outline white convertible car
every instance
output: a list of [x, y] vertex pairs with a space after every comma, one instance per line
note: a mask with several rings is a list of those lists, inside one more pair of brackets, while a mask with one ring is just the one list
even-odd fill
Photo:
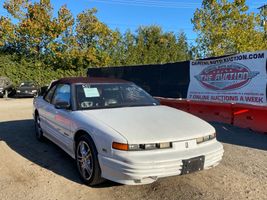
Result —
[[76, 160], [78, 170], [82, 180], [89, 185], [96, 185], [107, 179], [124, 184], [134, 185], [151, 183], [162, 177], [186, 174], [205, 169], [218, 165], [222, 158], [224, 150], [222, 144], [217, 141], [215, 130], [210, 124], [192, 115], [176, 109], [161, 105], [153, 98], [143, 90], [134, 84], [123, 80], [104, 78], [73, 77], [60, 79], [54, 82], [44, 96], [37, 97], [34, 101], [34, 115], [37, 139], [41, 140], [47, 138], [54, 142]]

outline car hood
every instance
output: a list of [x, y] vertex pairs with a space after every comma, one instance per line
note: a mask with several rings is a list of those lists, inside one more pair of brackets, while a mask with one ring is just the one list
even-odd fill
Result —
[[204, 121], [192, 115], [182, 111], [172, 108], [165, 106], [147, 106], [143, 107], [132, 107], [116, 108], [84, 111], [84, 114], [88, 115], [94, 118], [98, 121], [103, 123], [119, 133], [127, 139], [128, 143], [136, 144], [143, 143], [165, 142], [186, 140], [195, 138], [210, 134], [215, 132], [215, 130], [211, 125]]

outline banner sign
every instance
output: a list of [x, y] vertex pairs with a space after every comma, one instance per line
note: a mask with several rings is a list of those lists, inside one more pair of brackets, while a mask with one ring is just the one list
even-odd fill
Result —
[[238, 54], [226, 57], [208, 60], [204, 60], [190, 61], [190, 81], [187, 98], [191, 100], [209, 101], [239, 103], [262, 105], [266, 105], [266, 82], [267, 78], [266, 73], [266, 65], [267, 51], [261, 51], [259, 52]]

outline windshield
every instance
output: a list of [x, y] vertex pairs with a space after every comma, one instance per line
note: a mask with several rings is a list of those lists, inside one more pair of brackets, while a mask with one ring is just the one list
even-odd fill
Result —
[[127, 83], [121, 84], [86, 84], [76, 85], [76, 92], [77, 106], [79, 110], [89, 109], [112, 108], [119, 107], [142, 106], [153, 106], [158, 105], [158, 102], [152, 97], [143, 90], [137, 86], [133, 84]]
[[30, 82], [24, 82], [20, 84], [20, 87], [34, 87], [34, 84]]

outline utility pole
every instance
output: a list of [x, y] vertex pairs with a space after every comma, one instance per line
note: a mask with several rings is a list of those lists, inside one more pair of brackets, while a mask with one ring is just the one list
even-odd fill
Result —
[[267, 38], [267, 4], [264, 5], [258, 8], [260, 10], [260, 14], [261, 14], [263, 19], [262, 20], [262, 26], [264, 30], [265, 37]]

